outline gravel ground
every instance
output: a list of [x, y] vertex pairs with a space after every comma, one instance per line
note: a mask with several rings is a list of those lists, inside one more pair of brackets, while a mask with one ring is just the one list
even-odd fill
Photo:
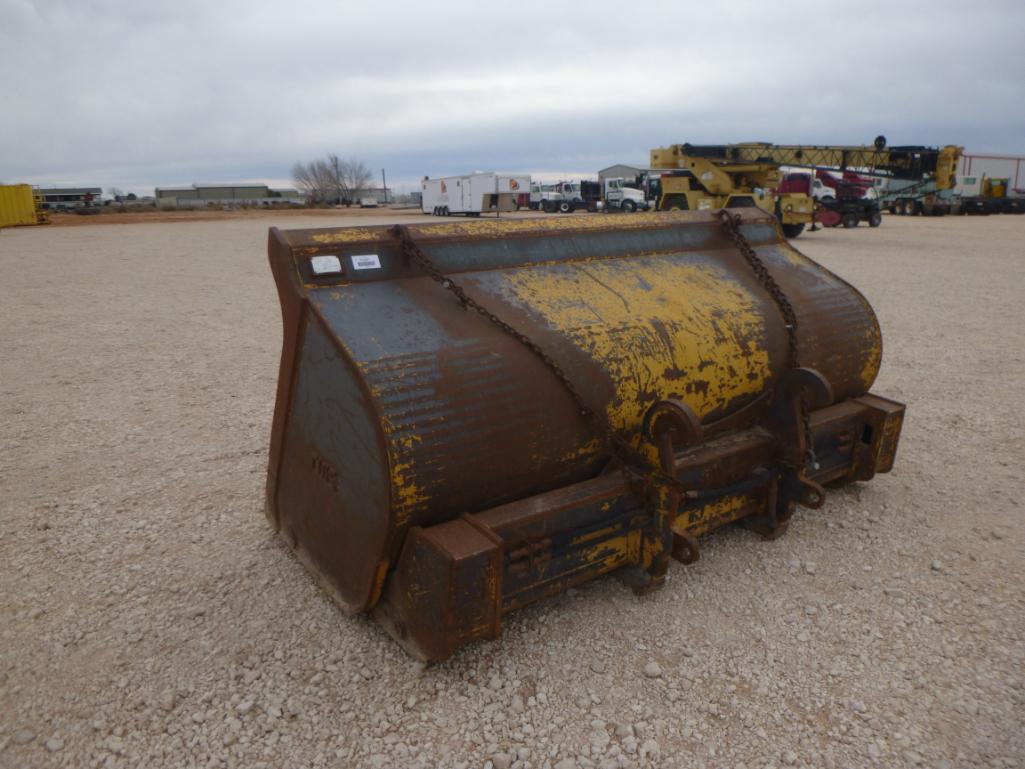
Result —
[[[1025, 217], [887, 219], [881, 228], [807, 233], [797, 245], [861, 288], [879, 313], [887, 346], [877, 391], [910, 404], [895, 472], [832, 494], [822, 511], [798, 511], [786, 537], [769, 544], [738, 528], [711, 535], [696, 566], [672, 565], [666, 589], [641, 600], [610, 577], [509, 617], [501, 641], [469, 647], [448, 663], [424, 670], [369, 620], [343, 616], [270, 532], [262, 512], [266, 456], [280, 342], [279, 309], [265, 254], [267, 219], [20, 229], [0, 233], [0, 443], [0, 767], [457, 767], [561, 769], [572, 767], [1025, 767], [1025, 527], [1022, 522], [1025, 365], [1021, 303], [1025, 293]], [[291, 217], [287, 227], [325, 226], [326, 220]]]

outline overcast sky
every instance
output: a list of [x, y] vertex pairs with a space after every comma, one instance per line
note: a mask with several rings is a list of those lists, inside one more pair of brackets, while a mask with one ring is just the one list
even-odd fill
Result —
[[411, 189], [419, 178], [484, 170], [521, 171], [544, 175], [590, 175], [615, 162], [645, 164], [651, 147], [681, 142], [869, 143], [881, 132], [893, 144], [962, 144], [974, 152], [1025, 153], [1025, 3], [960, 0], [956, 2], [727, 2], [500, 2], [190, 1], [0, 0], [0, 181], [87, 184], [152, 193], [153, 186], [215, 181], [265, 181], [288, 185], [291, 164], [333, 152], [386, 170], [390, 187]]

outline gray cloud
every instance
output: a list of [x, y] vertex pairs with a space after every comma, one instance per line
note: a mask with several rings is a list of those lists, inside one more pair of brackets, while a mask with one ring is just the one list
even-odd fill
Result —
[[334, 152], [388, 169], [389, 181], [411, 185], [421, 176], [485, 169], [592, 172], [613, 162], [644, 162], [651, 147], [674, 142], [764, 141], [864, 144], [882, 132], [894, 143], [961, 143], [976, 151], [1025, 152], [1025, 53], [1019, 43], [1025, 12], [1019, 3], [842, 4], [732, 2], [724, 8], [675, 2], [570, 4], [458, 2], [434, 4], [327, 2], [192, 2], [166, 3], [6, 0], [0, 7], [0, 71], [13, 74], [0, 83], [0, 177], [6, 181], [98, 183], [146, 190], [154, 185], [216, 180], [286, 179], [292, 162]]

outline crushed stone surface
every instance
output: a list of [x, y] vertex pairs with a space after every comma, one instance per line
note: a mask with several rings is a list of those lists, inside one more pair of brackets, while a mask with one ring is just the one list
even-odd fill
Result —
[[[279, 307], [266, 259], [267, 219], [29, 228], [0, 232], [0, 576], [0, 767], [368, 767], [492, 769], [856, 767], [1025, 767], [1025, 336], [1025, 216], [914, 219], [886, 216], [882, 227], [805, 233], [794, 244], [856, 286], [876, 309], [884, 331], [884, 363], [875, 391], [909, 404], [895, 470], [868, 483], [832, 491], [821, 511], [798, 510], [785, 538], [768, 543], [737, 527], [704, 537], [702, 559], [690, 568], [673, 563], [665, 589], [640, 599], [612, 577], [508, 616], [501, 641], [470, 646], [446, 664], [426, 668], [406, 656], [370, 619], [344, 617], [271, 532], [263, 514], [266, 460], [281, 338]], [[289, 216], [284, 227], [329, 226], [334, 220]]]

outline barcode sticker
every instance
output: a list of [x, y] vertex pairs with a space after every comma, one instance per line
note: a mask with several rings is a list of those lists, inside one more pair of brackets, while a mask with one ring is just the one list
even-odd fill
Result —
[[363, 255], [355, 255], [351, 256], [351, 261], [354, 269], [358, 270], [373, 269], [379, 269], [381, 265], [378, 254], [365, 254]]

